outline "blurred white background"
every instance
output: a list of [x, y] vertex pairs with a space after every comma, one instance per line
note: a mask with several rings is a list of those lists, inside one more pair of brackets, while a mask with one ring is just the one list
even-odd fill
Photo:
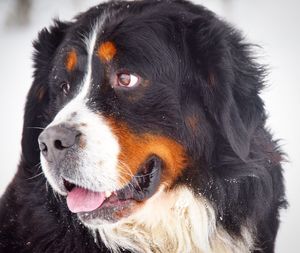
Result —
[[[300, 93], [298, 72], [300, 68], [299, 60], [300, 56], [300, 0], [295, 0], [194, 0], [194, 2], [202, 4], [214, 11], [238, 28], [243, 31], [248, 41], [261, 45], [263, 48], [260, 52], [260, 62], [270, 65], [270, 73], [268, 79], [268, 86], [262, 95], [265, 101], [269, 116], [268, 125], [272, 130], [276, 138], [281, 139], [280, 144], [289, 157], [289, 163], [284, 164], [287, 195], [290, 205], [289, 209], [283, 212], [281, 217], [282, 221], [277, 242], [276, 252], [283, 253], [299, 253], [300, 203], [297, 196], [300, 192], [300, 155], [298, 150], [300, 145]], [[0, 126], [1, 139], [0, 152], [1, 165], [0, 170], [0, 196], [15, 173], [19, 158], [23, 111], [26, 94], [31, 84], [32, 78], [32, 42], [36, 37], [38, 31], [51, 23], [52, 17], [58, 17], [63, 20], [68, 20], [77, 13], [100, 2], [96, 0], [67, 0], [63, 1], [55, 0], [21, 0], [24, 4], [22, 12], [16, 12], [16, 0], [1, 0], [0, 5], [0, 114], [1, 119]], [[31, 6], [26, 14], [26, 2], [31, 2]]]

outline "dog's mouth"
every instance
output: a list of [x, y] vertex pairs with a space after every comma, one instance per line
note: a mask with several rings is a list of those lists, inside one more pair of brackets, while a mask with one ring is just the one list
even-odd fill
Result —
[[160, 181], [162, 166], [162, 160], [156, 156], [154, 154], [144, 162], [128, 184], [122, 188], [111, 192], [95, 192], [91, 190], [80, 187], [64, 179], [63, 179], [65, 188], [68, 192], [67, 197], [67, 204], [70, 211], [77, 214], [82, 221], [89, 223], [89, 221], [97, 219], [101, 221], [105, 220], [107, 221], [114, 222], [125, 216], [129, 216], [131, 207], [138, 202], [141, 202], [149, 198], [157, 191]]

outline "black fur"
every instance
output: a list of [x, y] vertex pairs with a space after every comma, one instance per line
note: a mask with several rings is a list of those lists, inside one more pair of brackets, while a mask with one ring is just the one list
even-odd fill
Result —
[[[133, 128], [140, 132], [151, 131], [170, 136], [183, 144], [191, 159], [189, 166], [175, 184], [187, 184], [198, 194], [205, 196], [215, 207], [219, 223], [232, 235], [239, 236], [241, 232], [241, 225], [247, 225], [256, 231], [256, 246], [266, 253], [274, 252], [274, 244], [279, 223], [279, 209], [286, 205], [281, 167], [282, 155], [265, 126], [266, 116], [263, 103], [259, 95], [264, 83], [265, 69], [254, 61], [251, 45], [245, 43], [239, 32], [204, 8], [184, 1], [144, 1], [135, 2], [110, 2], [91, 9], [77, 17], [75, 21], [68, 23], [57, 21], [48, 29], [43, 29], [34, 43], [34, 81], [28, 95], [25, 112], [22, 142], [22, 155], [17, 174], [0, 201], [0, 252], [109, 252], [100, 241], [98, 246], [88, 231], [67, 208], [65, 202], [55, 195], [50, 187], [46, 191], [46, 180], [44, 176], [34, 177], [42, 171], [39, 165], [40, 157], [37, 139], [41, 131], [34, 127], [47, 127], [57, 112], [68, 100], [61, 97], [55, 87], [54, 75], [69, 77], [57, 67], [65, 46], [78, 43], [78, 37], [85, 35], [86, 30], [103, 11], [110, 12], [118, 11], [118, 15], [113, 15], [105, 26], [103, 41], [107, 38], [116, 40], [119, 56], [119, 66], [125, 66], [138, 73], [156, 85], [143, 92], [143, 97], [137, 103], [129, 102], [125, 91], [118, 94], [111, 89], [103, 88], [101, 98], [95, 92], [91, 94], [94, 102], [90, 107], [103, 113], [125, 121]], [[191, 116], [200, 123], [195, 127], [186, 120]], [[99, 81], [102, 75], [93, 77]], [[79, 70], [76, 78], [83, 74]]]

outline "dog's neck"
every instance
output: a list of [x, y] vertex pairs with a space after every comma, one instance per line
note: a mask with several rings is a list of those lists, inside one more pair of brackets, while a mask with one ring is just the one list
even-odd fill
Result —
[[216, 223], [215, 211], [203, 197], [194, 195], [187, 187], [182, 187], [171, 191], [166, 191], [162, 188], [148, 201], [142, 209], [133, 215], [113, 225], [102, 225], [92, 231], [95, 233], [99, 233], [102, 241], [114, 252], [119, 252], [121, 247], [135, 252], [143, 252], [147, 253], [160, 252], [175, 252], [224, 253], [234, 252], [239, 253], [245, 253], [249, 252], [253, 246], [253, 240], [250, 231], [243, 230], [241, 238], [234, 238], [227, 233], [221, 226]]

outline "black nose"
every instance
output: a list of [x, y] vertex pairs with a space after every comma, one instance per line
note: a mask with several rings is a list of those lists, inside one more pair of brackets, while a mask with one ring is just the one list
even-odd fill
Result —
[[80, 132], [74, 128], [68, 127], [61, 125], [56, 125], [58, 126], [53, 126], [46, 129], [41, 133], [38, 139], [39, 145], [40, 150], [47, 161], [54, 162], [58, 164], [63, 160], [68, 149], [75, 145], [79, 140]]

